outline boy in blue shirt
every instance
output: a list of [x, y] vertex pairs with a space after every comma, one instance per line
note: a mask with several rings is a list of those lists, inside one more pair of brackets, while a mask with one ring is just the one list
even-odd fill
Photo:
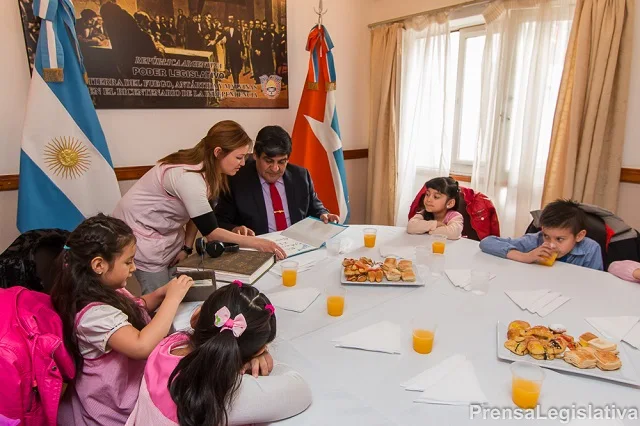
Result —
[[519, 238], [502, 238], [491, 236], [484, 239], [480, 244], [480, 249], [484, 252], [492, 255], [525, 263], [542, 263], [547, 261], [555, 251], [559, 261], [599, 270], [603, 269], [601, 250], [599, 244], [586, 236], [585, 221], [585, 213], [576, 202], [566, 200], [557, 200], [547, 205], [540, 216], [540, 224], [542, 231], [535, 234], [527, 234]]

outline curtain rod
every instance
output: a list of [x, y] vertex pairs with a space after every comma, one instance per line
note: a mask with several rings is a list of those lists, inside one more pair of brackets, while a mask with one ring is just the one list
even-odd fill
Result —
[[367, 25], [370, 29], [380, 25], [402, 22], [404, 20], [419, 16], [438, 13], [442, 12], [455, 10], [463, 8], [471, 5], [488, 3], [488, 1], [480, 0], [470, 0], [459, 4], [443, 7], [436, 9], [425, 11], [403, 16], [387, 20], [377, 22]]

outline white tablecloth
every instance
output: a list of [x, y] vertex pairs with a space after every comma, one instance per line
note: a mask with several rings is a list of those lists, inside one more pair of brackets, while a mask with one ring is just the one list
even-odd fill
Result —
[[[302, 373], [312, 387], [315, 402], [305, 413], [279, 423], [295, 425], [461, 425], [498, 422], [494, 420], [471, 419], [469, 407], [418, 404], [412, 402], [418, 394], [405, 391], [399, 384], [455, 353], [463, 354], [473, 363], [481, 385], [492, 407], [514, 407], [511, 400], [509, 363], [496, 359], [496, 340], [496, 323], [521, 319], [537, 324], [563, 323], [574, 336], [593, 329], [583, 319], [588, 316], [638, 315], [640, 311], [640, 285], [620, 280], [609, 274], [560, 263], [551, 268], [508, 261], [481, 253], [477, 242], [466, 240], [447, 242], [445, 267], [454, 269], [473, 268], [495, 273], [489, 292], [486, 296], [477, 296], [455, 287], [444, 277], [429, 276], [427, 287], [403, 288], [350, 286], [347, 290], [345, 314], [338, 318], [327, 316], [324, 296], [319, 297], [303, 314], [278, 309], [278, 336], [270, 349], [275, 358], [287, 363]], [[596, 379], [547, 370], [540, 401], [542, 410], [591, 404], [595, 407], [610, 405], [640, 408], [640, 389]], [[383, 319], [399, 323], [407, 333], [403, 337], [406, 349], [401, 356], [336, 348], [331, 340]], [[416, 246], [429, 244], [429, 237], [408, 235], [403, 228], [378, 227], [377, 246], [372, 249], [363, 248], [362, 227], [352, 226], [339, 237], [352, 239], [355, 243], [349, 257], [365, 256], [379, 258], [379, 246]], [[544, 318], [521, 310], [504, 294], [505, 290], [532, 290], [538, 288], [549, 288], [573, 299]], [[419, 313], [428, 314], [439, 323], [433, 351], [430, 355], [418, 355], [411, 348], [410, 318]], [[299, 274], [297, 286], [322, 289], [340, 282], [341, 257], [329, 257], [310, 270]], [[280, 278], [267, 273], [255, 285], [266, 294], [282, 290]], [[622, 343], [635, 369], [640, 372], [640, 351]], [[562, 424], [558, 421], [517, 421], [517, 424]], [[625, 420], [624, 425], [640, 424], [640, 421]], [[513, 424], [516, 420], [504, 420], [500, 424]]]

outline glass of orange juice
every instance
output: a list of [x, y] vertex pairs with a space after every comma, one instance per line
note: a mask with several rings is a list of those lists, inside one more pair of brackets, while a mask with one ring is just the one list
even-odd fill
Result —
[[554, 251], [551, 256], [551, 257], [546, 258], [542, 261], [539, 262], [539, 264], [550, 267], [553, 266], [558, 256], [558, 253]]
[[512, 380], [512, 400], [519, 408], [526, 409], [533, 409], [537, 406], [541, 388], [545, 375], [543, 369], [536, 365], [525, 362], [518, 361], [511, 364]]
[[412, 322], [412, 339], [414, 351], [420, 354], [429, 354], [432, 350], [437, 326], [435, 322], [422, 318], [414, 318]]
[[367, 248], [371, 248], [375, 247], [377, 231], [377, 229], [373, 228], [365, 228], [363, 232], [364, 236], [364, 246]]
[[292, 261], [286, 261], [281, 263], [282, 277], [282, 282], [284, 286], [288, 287], [292, 287], [296, 285], [297, 280], [298, 266], [299, 266], [298, 262]]
[[332, 286], [326, 289], [327, 301], [327, 313], [331, 316], [338, 317], [343, 315], [345, 303], [346, 293], [346, 289], [341, 286]]
[[441, 235], [433, 235], [432, 238], [432, 248], [433, 254], [444, 254], [445, 252], [446, 243], [447, 239], [445, 236]]

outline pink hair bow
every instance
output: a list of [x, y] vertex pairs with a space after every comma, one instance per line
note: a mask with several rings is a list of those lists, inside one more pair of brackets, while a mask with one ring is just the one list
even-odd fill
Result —
[[231, 330], [234, 336], [237, 338], [241, 336], [247, 327], [247, 323], [243, 314], [238, 314], [235, 318], [231, 319], [231, 315], [229, 310], [225, 305], [215, 313], [215, 317], [214, 324], [217, 327], [221, 327], [221, 331], [226, 330]]

